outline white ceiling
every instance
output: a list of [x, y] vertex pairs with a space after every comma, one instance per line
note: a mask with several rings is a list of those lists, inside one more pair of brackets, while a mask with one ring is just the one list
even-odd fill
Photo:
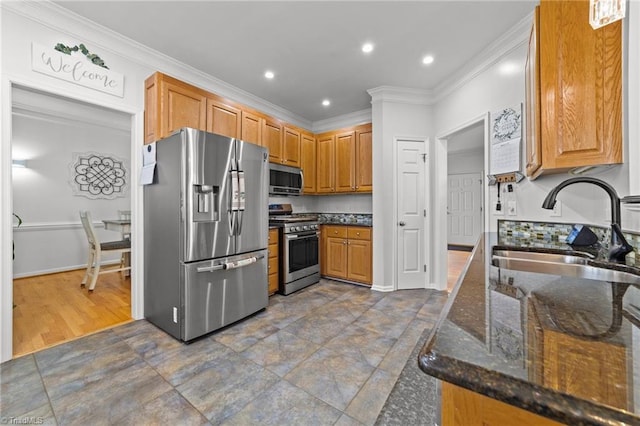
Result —
[[[115, 31], [313, 122], [370, 108], [370, 97], [365, 90], [381, 86], [393, 86], [432, 90], [461, 68], [496, 39], [531, 13], [537, 1], [512, 0], [506, 1], [352, 1], [285, 1], [281, 2], [267, 1], [54, 1], [59, 5]], [[360, 51], [363, 42], [374, 42], [375, 50], [367, 55]], [[427, 67], [421, 63], [422, 57], [428, 54], [435, 56], [435, 62]], [[267, 68], [277, 74], [273, 80], [266, 80], [263, 75]], [[329, 108], [320, 105], [324, 98], [332, 100]]]

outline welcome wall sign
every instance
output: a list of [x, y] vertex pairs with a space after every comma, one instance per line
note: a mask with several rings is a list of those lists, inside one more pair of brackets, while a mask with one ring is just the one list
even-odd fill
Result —
[[42, 46], [36, 43], [32, 43], [32, 69], [37, 72], [58, 78], [78, 85], [96, 90], [120, 97], [124, 97], [124, 75], [99, 66], [94, 64], [84, 56], [66, 54], [53, 49]]

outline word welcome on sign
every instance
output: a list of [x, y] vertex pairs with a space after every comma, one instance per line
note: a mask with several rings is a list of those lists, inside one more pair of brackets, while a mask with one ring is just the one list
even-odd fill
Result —
[[52, 49], [33, 43], [32, 44], [32, 70], [86, 87], [97, 90], [116, 96], [124, 97], [124, 75], [95, 65], [88, 60], [85, 56], [77, 55], [68, 55]]

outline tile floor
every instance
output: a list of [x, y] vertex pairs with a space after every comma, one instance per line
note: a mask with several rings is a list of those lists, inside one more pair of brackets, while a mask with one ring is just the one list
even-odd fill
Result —
[[188, 345], [182, 344], [143, 319], [0, 364], [0, 419], [2, 423], [40, 422], [64, 425], [138, 424], [313, 425], [373, 425], [377, 417], [423, 332], [433, 326], [447, 297], [447, 293], [430, 290], [410, 290], [382, 294], [366, 288], [323, 279], [320, 283], [289, 296], [273, 295], [267, 309], [247, 319]]

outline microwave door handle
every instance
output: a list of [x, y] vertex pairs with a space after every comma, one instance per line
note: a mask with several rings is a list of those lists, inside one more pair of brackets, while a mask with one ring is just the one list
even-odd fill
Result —
[[302, 193], [304, 190], [304, 173], [302, 169], [300, 169], [301, 183], [301, 187], [300, 189]]

